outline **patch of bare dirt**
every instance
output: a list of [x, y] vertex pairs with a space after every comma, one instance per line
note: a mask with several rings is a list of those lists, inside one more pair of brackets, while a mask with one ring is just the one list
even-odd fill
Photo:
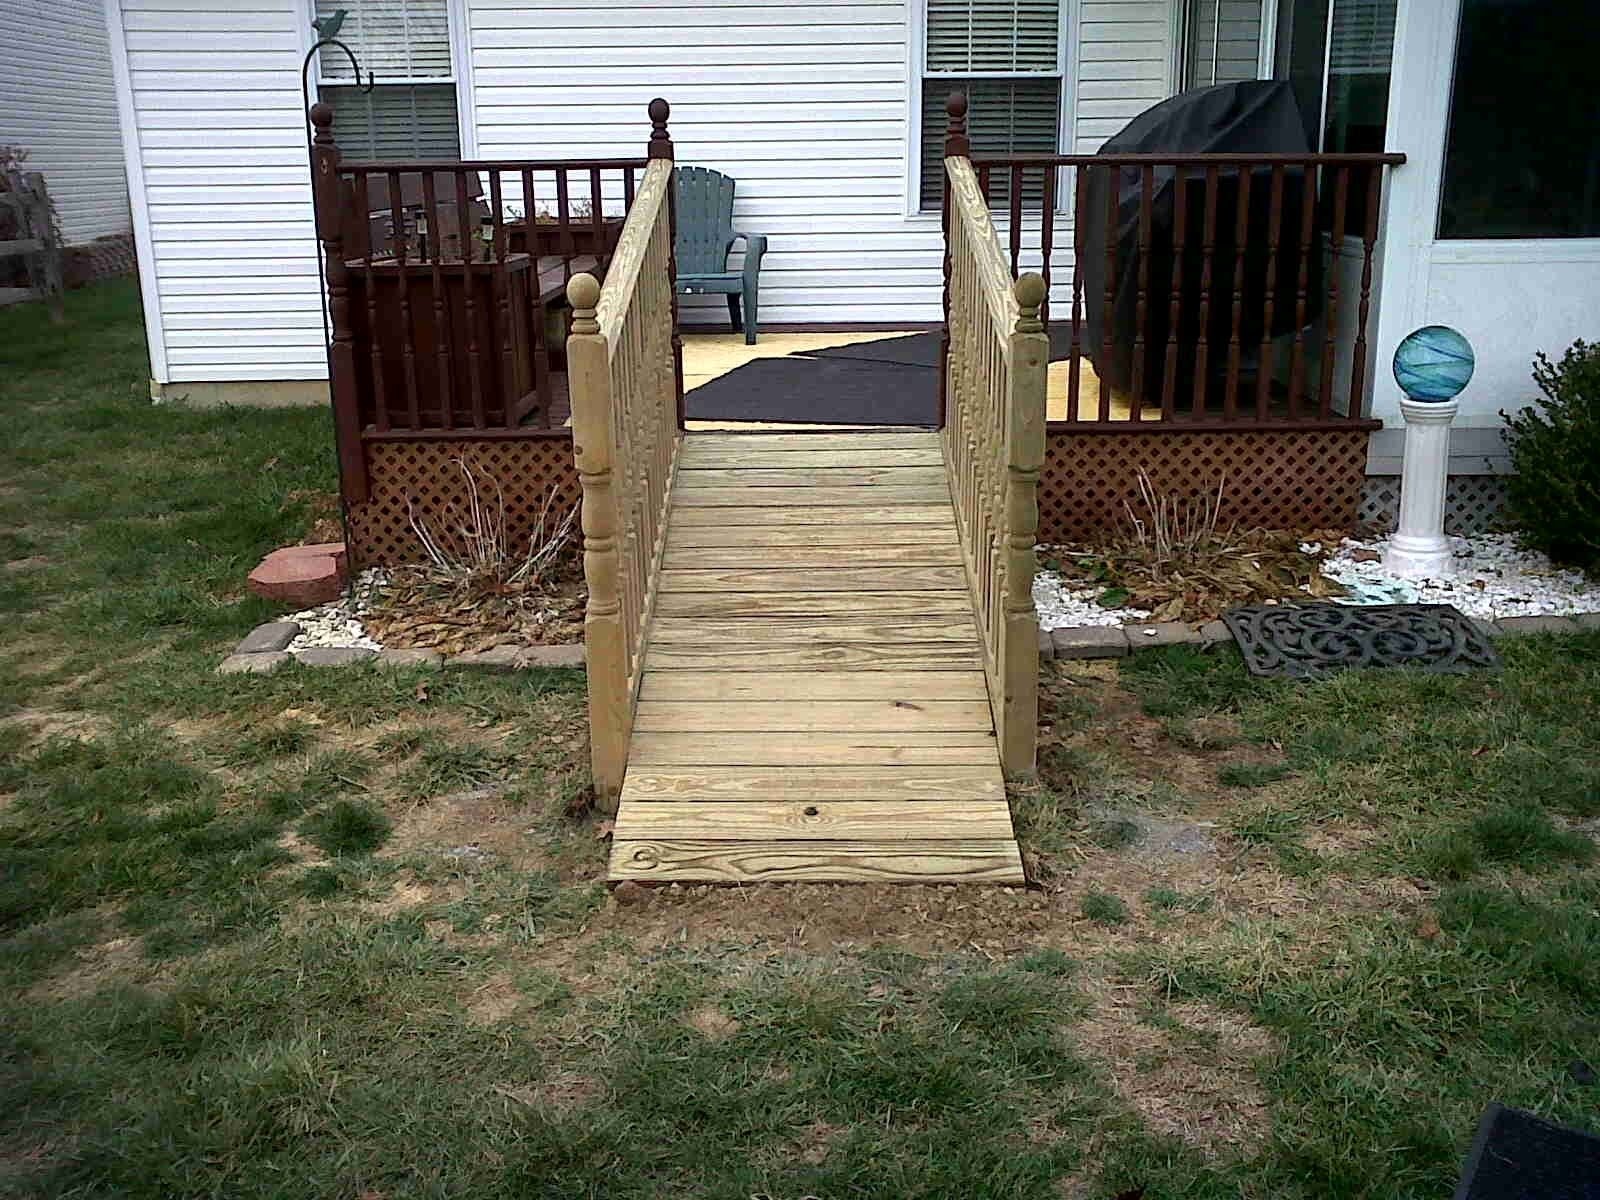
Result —
[[1270, 1034], [1241, 1015], [1196, 1001], [1170, 1006], [1159, 1023], [1142, 1019], [1141, 1001], [1148, 996], [1148, 988], [1104, 978], [1086, 981], [1095, 1006], [1071, 1031], [1084, 1051], [1102, 1066], [1117, 1092], [1153, 1131], [1177, 1137], [1207, 1154], [1247, 1151], [1263, 1143], [1270, 1129], [1270, 1108], [1255, 1067], [1276, 1049]]
[[604, 1093], [603, 1084], [591, 1078], [568, 1072], [561, 1072], [540, 1080], [536, 1083], [496, 1083], [491, 1089], [497, 1094], [516, 1104], [564, 1112], [588, 1106], [602, 1097]]
[[110, 729], [110, 722], [103, 716], [82, 711], [23, 708], [0, 719], [0, 726], [24, 726], [31, 737], [40, 740], [56, 737], [87, 739], [101, 735]]
[[505, 802], [503, 786], [487, 786], [420, 801], [399, 815], [385, 853], [389, 856], [400, 856], [421, 851], [429, 853], [452, 853], [463, 860], [492, 861], [530, 867], [543, 858], [542, 844], [529, 831], [531, 816], [523, 809]]
[[52, 561], [45, 556], [35, 555], [9, 560], [0, 565], [0, 568], [10, 572], [20, 572], [40, 569], [49, 565]]
[[494, 975], [473, 989], [464, 1006], [468, 1022], [482, 1028], [496, 1025], [510, 1017], [517, 1009], [521, 1000], [521, 994], [509, 974], [501, 972]]
[[435, 890], [427, 885], [408, 878], [397, 881], [386, 896], [379, 900], [364, 902], [362, 906], [364, 911], [380, 917], [390, 917], [432, 903], [436, 897]]
[[114, 979], [143, 974], [145, 965], [140, 952], [140, 938], [119, 936], [77, 950], [73, 965], [34, 984], [25, 994], [32, 1000], [52, 1002], [70, 1000], [92, 995]]
[[714, 1006], [707, 1005], [696, 1008], [685, 1017], [686, 1024], [712, 1041], [722, 1041], [734, 1035], [741, 1027], [739, 1022]]

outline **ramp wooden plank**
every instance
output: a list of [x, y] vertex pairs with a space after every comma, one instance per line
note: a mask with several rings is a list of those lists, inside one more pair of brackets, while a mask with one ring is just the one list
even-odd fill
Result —
[[844, 733], [815, 732], [798, 735], [724, 733], [711, 740], [700, 733], [660, 733], [636, 732], [630, 744], [630, 771], [669, 766], [711, 768], [720, 766], [795, 767], [840, 765], [862, 768], [880, 765], [945, 766], [980, 765], [998, 772], [998, 753], [993, 732], [852, 731]]
[[740, 467], [712, 468], [687, 467], [680, 466], [674, 487], [685, 491], [715, 488], [878, 487], [922, 487], [947, 489], [946, 473], [943, 465], [857, 467], [809, 466], [787, 469], [755, 469]]
[[719, 450], [747, 451], [849, 449], [939, 448], [939, 434], [925, 430], [899, 430], [879, 432], [811, 432], [743, 433], [727, 431], [697, 432], [685, 440], [685, 448], [696, 451]]
[[633, 729], [640, 732], [835, 731], [864, 730], [919, 730], [990, 731], [993, 726], [988, 703], [965, 701], [877, 701], [692, 702], [642, 701], [636, 707]]
[[704, 700], [880, 700], [884, 699], [987, 700], [982, 679], [971, 671], [905, 671], [844, 673], [816, 672], [778, 672], [767, 674], [712, 672], [647, 672], [641, 684], [640, 699], [681, 701]]
[[697, 508], [809, 508], [815, 506], [880, 506], [892, 504], [926, 505], [949, 504], [948, 488], [942, 484], [938, 486], [873, 486], [744, 487], [728, 486], [698, 488], [693, 486], [674, 487], [672, 503], [675, 511]]
[[952, 520], [946, 524], [926, 523], [909, 532], [900, 524], [865, 524], [775, 526], [763, 525], [735, 526], [708, 526], [673, 524], [668, 528], [667, 551], [691, 547], [782, 547], [794, 549], [824, 548], [841, 546], [852, 547], [863, 544], [897, 544], [910, 540], [921, 546], [959, 547], [958, 533]]
[[863, 616], [826, 616], [828, 617], [723, 619], [711, 618], [658, 617], [651, 628], [651, 644], [663, 647], [680, 644], [724, 643], [745, 644], [759, 654], [760, 648], [775, 644], [808, 645], [824, 640], [831, 643], [889, 647], [926, 640], [956, 642], [974, 633], [971, 616], [894, 617], [877, 624], [862, 624]]
[[904, 765], [851, 766], [741, 767], [639, 768], [629, 772], [622, 799], [642, 802], [679, 801], [709, 804], [808, 800], [865, 802], [912, 801], [1004, 800], [1004, 782], [995, 764], [932, 767]]
[[633, 804], [618, 814], [612, 836], [616, 842], [670, 840], [709, 841], [773, 840], [828, 841], [846, 840], [931, 842], [958, 839], [1002, 840], [1011, 837], [1010, 812], [1003, 798], [986, 800], [930, 801], [879, 800], [862, 802], [838, 801], [743, 802], [716, 804], [673, 801]]
[[845, 567], [961, 566], [959, 546], [950, 543], [930, 544], [907, 542], [899, 545], [867, 546], [811, 546], [680, 547], [669, 544], [662, 564], [667, 569], [769, 569], [800, 568], [825, 571]]
[[965, 591], [921, 591], [903, 596], [887, 593], [840, 592], [741, 592], [722, 594], [703, 592], [678, 592], [658, 596], [655, 612], [660, 617], [735, 617], [810, 618], [835, 617], [859, 620], [864, 613], [882, 619], [971, 618], [971, 604]]
[[[733, 507], [674, 507], [670, 515], [670, 525], [680, 528], [723, 528], [752, 525], [782, 528], [827, 526], [855, 528], [859, 539], [859, 527], [865, 525], [933, 525], [954, 532], [954, 516], [949, 500], [939, 504], [893, 503], [869, 506], [831, 505], [810, 505], [781, 508], [757, 506]], [[903, 532], [902, 537], [919, 535]]]
[[899, 643], [853, 645], [841, 642], [819, 641], [810, 645], [773, 642], [733, 645], [711, 642], [653, 644], [648, 653], [647, 670], [679, 670], [770, 671], [789, 670], [862, 671], [920, 669], [981, 669], [981, 652], [974, 637], [950, 642], [926, 642], [919, 639]]
[[760, 448], [717, 450], [701, 448], [697, 436], [686, 443], [680, 459], [680, 469], [776, 469], [913, 467], [943, 468], [943, 454], [937, 445], [914, 448], [862, 448], [765, 450]]
[[870, 840], [800, 841], [629, 840], [613, 843], [609, 875], [614, 880], [748, 883], [771, 882], [976, 882], [1013, 885], [1026, 883], [1016, 843], [1007, 837], [990, 839], [903, 841]]
[[828, 571], [776, 569], [682, 569], [661, 571], [661, 593], [684, 592], [830, 592], [835, 591], [903, 593], [928, 590], [943, 591], [957, 590], [967, 582], [964, 570], [961, 566], [851, 567]]

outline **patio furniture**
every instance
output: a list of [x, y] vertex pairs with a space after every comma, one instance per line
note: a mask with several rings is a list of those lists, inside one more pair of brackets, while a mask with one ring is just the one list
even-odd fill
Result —
[[[733, 332], [744, 331], [746, 344], [757, 343], [759, 270], [768, 240], [764, 235], [735, 232], [732, 219], [736, 180], [707, 168], [679, 167], [675, 171], [676, 191], [676, 288], [680, 294], [726, 294]], [[743, 238], [746, 244], [743, 271], [728, 271], [727, 262], [735, 242]]]

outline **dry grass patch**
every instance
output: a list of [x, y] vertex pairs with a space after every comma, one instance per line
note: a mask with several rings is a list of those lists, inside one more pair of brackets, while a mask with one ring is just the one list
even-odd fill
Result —
[[1103, 977], [1084, 981], [1094, 1006], [1072, 1031], [1080, 1047], [1104, 1069], [1117, 1093], [1154, 1132], [1174, 1136], [1209, 1155], [1247, 1152], [1262, 1145], [1270, 1131], [1270, 1108], [1255, 1068], [1277, 1048], [1269, 1033], [1240, 1015], [1196, 1001], [1173, 1005], [1160, 1014], [1146, 1013], [1142, 1001], [1149, 994], [1146, 986]]
[[515, 1013], [521, 1002], [521, 993], [508, 973], [498, 972], [474, 988], [463, 1006], [469, 1023], [479, 1027], [489, 1027], [500, 1024]]

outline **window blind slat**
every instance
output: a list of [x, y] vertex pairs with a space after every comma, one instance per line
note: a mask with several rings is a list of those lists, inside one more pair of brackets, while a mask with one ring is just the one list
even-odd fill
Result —
[[977, 73], [987, 71], [1017, 71], [1051, 73], [1059, 71], [1060, 0], [928, 0], [926, 68], [931, 73]]
[[[452, 70], [446, 0], [318, 0], [317, 15], [324, 18], [341, 7], [348, 11], [338, 35], [355, 53], [364, 71], [371, 70], [380, 78], [450, 78]], [[350, 80], [350, 63], [344, 55], [331, 47], [323, 49], [319, 63], [324, 80]]]

